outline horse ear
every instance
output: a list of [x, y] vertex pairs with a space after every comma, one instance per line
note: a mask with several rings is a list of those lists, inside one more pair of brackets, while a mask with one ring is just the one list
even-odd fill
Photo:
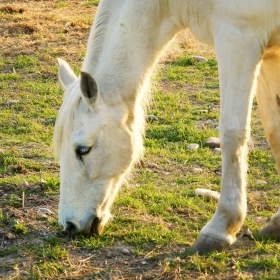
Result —
[[86, 100], [87, 100], [92, 104], [94, 103], [97, 97], [98, 91], [97, 83], [96, 82], [92, 75], [86, 72], [81, 72], [81, 80], [80, 85], [81, 91]]
[[72, 70], [68, 63], [62, 59], [58, 58], [57, 60], [58, 64], [59, 80], [65, 90], [67, 86], [74, 82], [77, 78], [77, 77], [75, 74]]

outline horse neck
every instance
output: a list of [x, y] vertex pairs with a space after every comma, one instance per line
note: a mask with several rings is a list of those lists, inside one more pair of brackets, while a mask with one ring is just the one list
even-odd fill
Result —
[[153, 1], [140, 1], [136, 0], [122, 1], [106, 1], [101, 1], [101, 5], [98, 10], [90, 35], [86, 55], [83, 66], [83, 70], [92, 74], [95, 78], [101, 93], [105, 101], [110, 103], [127, 102], [128, 106], [139, 103], [137, 99], [141, 96], [153, 69], [161, 54], [171, 40], [178, 31], [184, 27], [180, 19], [180, 15], [176, 14], [181, 9], [173, 10], [169, 8], [177, 5], [169, 5], [169, 0]]

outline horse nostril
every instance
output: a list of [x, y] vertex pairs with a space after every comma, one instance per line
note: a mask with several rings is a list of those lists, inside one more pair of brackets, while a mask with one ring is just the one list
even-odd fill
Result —
[[90, 229], [90, 233], [100, 235], [101, 231], [100, 233], [100, 219], [97, 217], [95, 217], [92, 222]]
[[77, 234], [79, 231], [78, 227], [73, 223], [71, 222], [66, 222], [66, 226], [65, 231], [71, 236]]

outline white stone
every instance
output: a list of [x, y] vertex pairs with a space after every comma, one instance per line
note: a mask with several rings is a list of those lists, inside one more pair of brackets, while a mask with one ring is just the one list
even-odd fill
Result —
[[26, 187], [30, 186], [29, 185], [29, 184], [25, 179], [23, 182], [23, 186]]
[[187, 149], [192, 150], [197, 150], [199, 148], [199, 144], [195, 143], [192, 143], [188, 145], [187, 148]]
[[206, 62], [207, 60], [207, 58], [200, 56], [192, 55], [191, 58], [192, 58], [199, 62]]
[[146, 115], [146, 121], [150, 122], [157, 121], [158, 121], [158, 118], [156, 116], [152, 115]]
[[193, 173], [198, 173], [196, 174], [203, 172], [203, 169], [199, 168], [193, 168], [189, 170]]
[[267, 182], [263, 180], [258, 180], [255, 182], [259, 185], [267, 185]]
[[124, 254], [130, 254], [130, 251], [128, 249], [124, 248], [120, 251]]
[[220, 148], [220, 139], [216, 137], [210, 137], [205, 143], [205, 145], [209, 147], [210, 148], [214, 149], [215, 148]]
[[214, 148], [214, 151], [218, 153], [221, 153], [221, 148]]
[[220, 196], [220, 193], [216, 191], [206, 189], [198, 188], [196, 189], [195, 190], [195, 195], [200, 196], [204, 196], [202, 197], [206, 196], [211, 197], [216, 200], [219, 200]]
[[49, 215], [54, 213], [50, 210], [46, 208], [38, 208], [38, 212], [42, 214], [46, 214]]
[[8, 100], [6, 103], [6, 105], [10, 105], [15, 104], [19, 102], [18, 100]]
[[170, 263], [177, 263], [181, 261], [180, 257], [176, 257], [178, 258], [165, 258], [165, 262]]

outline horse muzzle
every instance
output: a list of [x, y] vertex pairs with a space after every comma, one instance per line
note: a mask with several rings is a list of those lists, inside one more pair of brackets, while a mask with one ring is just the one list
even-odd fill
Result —
[[69, 236], [73, 236], [78, 234], [80, 233], [84, 235], [91, 235], [91, 234], [100, 236], [99, 235], [101, 234], [103, 228], [101, 225], [101, 221], [98, 217], [94, 217], [90, 223], [89, 222], [89, 226], [83, 227], [82, 224], [77, 222], [68, 220], [69, 221], [65, 221], [66, 226], [65, 227], [65, 231]]

